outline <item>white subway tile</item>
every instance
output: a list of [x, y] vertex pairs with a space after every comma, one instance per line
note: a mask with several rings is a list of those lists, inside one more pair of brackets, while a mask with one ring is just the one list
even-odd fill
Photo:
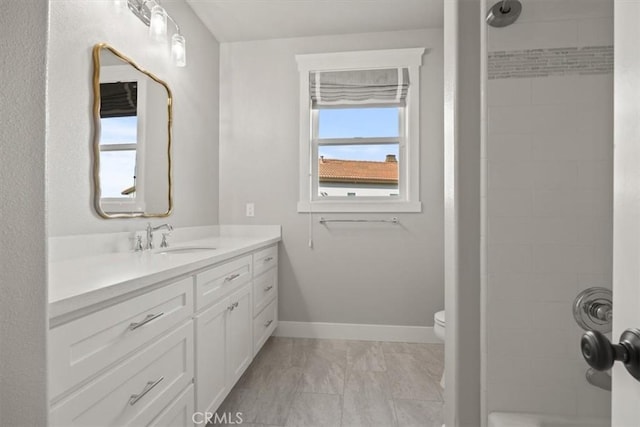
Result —
[[577, 287], [575, 293], [576, 297], [581, 291], [593, 287], [602, 287], [610, 289], [612, 288], [612, 279], [611, 275], [603, 274], [591, 274], [584, 273], [578, 274], [578, 278]]
[[614, 44], [614, 26], [613, 17], [609, 17], [605, 18], [601, 18], [585, 19], [578, 21], [578, 46], [605, 46]]
[[[488, 30], [488, 51], [501, 51], [544, 48], [558, 48], [563, 47], [576, 46], [578, 37], [578, 26], [576, 21], [568, 20], [564, 21], [536, 22], [522, 22], [518, 24], [502, 28], [496, 28], [490, 27]], [[549, 10], [553, 10], [552, 6]]]
[[573, 340], [571, 334], [564, 328], [559, 327], [546, 329], [530, 329], [527, 335], [527, 339], [529, 348], [529, 356], [536, 358], [564, 358], [568, 359], [574, 357], [576, 346], [579, 346], [579, 341]]
[[574, 217], [540, 217], [532, 219], [530, 223], [531, 229], [531, 237], [530, 242], [537, 245], [550, 244], [568, 244], [566, 245], [576, 244], [578, 239], [578, 231]]
[[557, 134], [564, 134], [576, 129], [578, 118], [580, 114], [573, 105], [557, 104], [559, 105], [539, 105], [531, 106], [530, 111], [530, 125], [533, 133], [538, 135]]
[[533, 193], [532, 215], [536, 217], [553, 217], [574, 215], [578, 207], [575, 193], [573, 189], [558, 190], [554, 189], [546, 190], [534, 190]]
[[559, 273], [536, 273], [531, 275], [531, 286], [527, 288], [528, 296], [528, 300], [534, 302], [572, 302], [577, 294], [576, 289], [578, 278], [577, 273], [571, 272]]
[[608, 161], [583, 161], [578, 164], [577, 172], [578, 174], [577, 188], [584, 189], [599, 190], [605, 192], [611, 192], [613, 187], [613, 163]]
[[507, 319], [502, 327], [495, 327], [487, 330], [488, 357], [490, 358], [498, 354], [508, 354], [515, 358], [520, 357], [529, 357], [530, 347], [527, 337], [530, 333], [528, 329], [523, 329], [509, 328]]
[[531, 151], [533, 160], [540, 160], [544, 161], [553, 160], [574, 160], [582, 158], [581, 142], [577, 136], [577, 131], [572, 129], [568, 129], [559, 134], [534, 135], [532, 138]]
[[487, 82], [487, 106], [501, 106], [530, 105], [532, 94], [531, 79], [525, 78], [520, 78], [516, 79], [492, 79]]
[[575, 222], [578, 233], [577, 243], [583, 245], [595, 245], [593, 246], [605, 245], [608, 249], [612, 247], [613, 225], [612, 217], [590, 216], [581, 216], [576, 218]]
[[532, 250], [530, 246], [520, 244], [516, 245], [498, 244], [489, 244], [487, 252], [487, 270], [488, 274], [497, 273], [526, 273], [532, 271]]
[[531, 303], [531, 308], [533, 313], [532, 320], [533, 327], [546, 330], [551, 329], [567, 329], [569, 325], [573, 322], [572, 311], [572, 302], [566, 301], [562, 302], [535, 302]]
[[611, 392], [603, 390], [589, 384], [584, 380], [585, 384], [577, 389], [577, 411], [581, 416], [588, 417], [595, 417], [606, 420], [609, 420], [611, 416]]
[[487, 306], [487, 326], [489, 329], [500, 328], [504, 328], [507, 324], [509, 328], [524, 329], [530, 327], [532, 323], [534, 314], [532, 305], [526, 302], [499, 300], [491, 300]]
[[[561, 384], [568, 387], [573, 386], [579, 381], [576, 377], [577, 367], [580, 363], [572, 359], [558, 358], [550, 358], [546, 357], [533, 359], [529, 360], [529, 370], [531, 374], [529, 379], [530, 384], [534, 386], [547, 387], [556, 384]], [[586, 362], [581, 363], [586, 365]]]
[[545, 245], [532, 245], [532, 267], [534, 272], [539, 273], [572, 273], [577, 272], [578, 264], [578, 260], [582, 255], [578, 253], [579, 246], [575, 245], [557, 244], [549, 244]]
[[511, 162], [488, 161], [488, 187], [489, 191], [496, 189], [514, 189], [531, 190], [533, 185], [533, 166], [531, 162], [527, 161], [519, 161], [515, 160]]
[[525, 217], [491, 217], [488, 221], [488, 244], [519, 244], [531, 242], [534, 236], [534, 230], [531, 218]]
[[608, 74], [590, 75], [577, 76], [573, 76], [573, 79], [578, 85], [579, 90], [574, 100], [579, 106], [584, 106], [585, 104], [604, 105], [608, 107], [613, 101], [613, 73]]
[[524, 105], [516, 106], [492, 106], [488, 107], [488, 129], [489, 139], [494, 134], [523, 134], [530, 133], [533, 129], [532, 115], [535, 113], [532, 106]]
[[608, 162], [612, 165], [613, 161], [613, 134], [610, 124], [604, 124], [594, 131], [582, 129], [577, 130], [576, 138], [579, 142], [578, 160], [595, 160]]
[[613, 211], [613, 196], [612, 191], [606, 191], [591, 189], [586, 190], [577, 190], [574, 192], [576, 203], [576, 212], [578, 216], [591, 216], [612, 217]]
[[488, 295], [488, 302], [497, 301], [524, 301], [528, 300], [530, 293], [529, 289], [533, 286], [532, 279], [532, 275], [528, 273], [496, 272], [488, 275], [487, 281]]
[[575, 104], [577, 97], [581, 96], [580, 91], [584, 86], [580, 84], [578, 76], [573, 75], [569, 76], [556, 76], [535, 78], [531, 80], [532, 104], [539, 104], [543, 105], [556, 104]]
[[493, 161], [511, 162], [515, 160], [530, 160], [532, 153], [532, 138], [531, 134], [492, 134], [487, 141], [487, 152], [488, 160]]
[[531, 190], [525, 190], [519, 189], [515, 190], [505, 189], [493, 189], [488, 189], [487, 206], [488, 218], [507, 216], [528, 216], [532, 214], [533, 210], [533, 194]]
[[576, 415], [576, 410], [577, 398], [574, 387], [563, 386], [562, 384], [555, 384], [544, 387], [537, 387], [523, 384], [518, 387], [510, 387], [500, 384], [496, 384], [489, 388], [488, 400], [489, 411], [525, 412], [530, 413], [538, 413], [569, 416]]
[[523, 384], [530, 382], [532, 374], [530, 370], [531, 359], [527, 356], [515, 358], [510, 352], [503, 350], [488, 354], [487, 367], [487, 383], [492, 384], [510, 387], [517, 387]]
[[563, 190], [574, 189], [577, 187], [578, 175], [578, 163], [561, 159], [553, 161], [537, 161], [532, 164], [532, 180], [534, 190]]
[[607, 274], [611, 274], [612, 268], [612, 248], [608, 245], [581, 245], [576, 246], [577, 262], [576, 266], [578, 273], [597, 274], [605, 275]]
[[526, 7], [519, 18], [518, 22], [534, 22], [556, 20], [578, 20], [596, 17], [613, 17], [613, 1], [607, 0], [527, 0], [524, 6]]

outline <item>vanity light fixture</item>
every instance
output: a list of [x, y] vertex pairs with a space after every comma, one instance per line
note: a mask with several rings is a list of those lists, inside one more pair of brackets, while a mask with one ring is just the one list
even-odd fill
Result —
[[169, 21], [175, 26], [175, 32], [171, 38], [171, 55], [175, 65], [179, 67], [186, 67], [186, 42], [180, 31], [179, 27], [175, 20], [171, 17], [161, 5], [159, 0], [127, 0], [128, 7], [145, 25], [149, 26], [149, 34], [152, 39], [159, 42], [165, 42], [167, 35], [167, 21]]

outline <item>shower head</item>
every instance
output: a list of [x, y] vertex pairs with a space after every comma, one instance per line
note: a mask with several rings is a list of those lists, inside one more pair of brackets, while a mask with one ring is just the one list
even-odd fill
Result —
[[516, 21], [522, 10], [522, 6], [519, 0], [501, 0], [492, 6], [486, 17], [486, 21], [490, 26], [497, 27], [504, 27], [509, 25]]

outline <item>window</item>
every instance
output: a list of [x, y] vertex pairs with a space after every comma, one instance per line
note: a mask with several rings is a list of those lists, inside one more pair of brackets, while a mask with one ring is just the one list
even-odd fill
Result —
[[297, 55], [300, 74], [301, 118], [300, 131], [300, 199], [298, 205], [298, 212], [419, 212], [421, 208], [419, 197], [419, 70], [424, 52], [422, 48], [377, 51], [345, 52], [329, 54]]
[[139, 160], [144, 149], [144, 135], [143, 128], [146, 91], [146, 82], [142, 80], [126, 66], [113, 65], [103, 67], [100, 86], [100, 130], [99, 151], [101, 194], [101, 204], [105, 212], [143, 212], [145, 208], [143, 194], [145, 189], [136, 179], [142, 172], [142, 164]]

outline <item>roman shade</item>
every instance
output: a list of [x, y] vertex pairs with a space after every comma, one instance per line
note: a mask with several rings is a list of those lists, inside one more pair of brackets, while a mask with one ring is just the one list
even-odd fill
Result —
[[355, 104], [375, 104], [404, 105], [409, 85], [409, 72], [407, 68], [391, 68], [385, 69], [310, 72], [310, 96], [313, 106]]
[[116, 82], [114, 83], [100, 83], [100, 118], [124, 117], [137, 116], [137, 82]]

